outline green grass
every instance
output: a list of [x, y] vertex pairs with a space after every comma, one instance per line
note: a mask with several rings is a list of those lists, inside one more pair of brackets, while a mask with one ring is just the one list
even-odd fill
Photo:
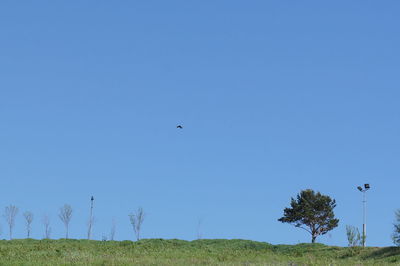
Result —
[[180, 240], [146, 239], [137, 242], [127, 241], [111, 241], [67, 240], [41, 240], [26, 239], [22, 240], [0, 241], [0, 265], [135, 265], [277, 265], [400, 265], [400, 248], [395, 247], [377, 248], [373, 247], [361, 248], [334, 247], [321, 244], [274, 245], [268, 243], [245, 240], [226, 240], [222, 239], [186, 241]]

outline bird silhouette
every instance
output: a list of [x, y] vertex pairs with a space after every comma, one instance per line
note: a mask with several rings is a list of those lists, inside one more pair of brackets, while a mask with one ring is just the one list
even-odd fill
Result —
[[179, 125], [175, 128], [182, 129], [184, 128], [180, 125]]

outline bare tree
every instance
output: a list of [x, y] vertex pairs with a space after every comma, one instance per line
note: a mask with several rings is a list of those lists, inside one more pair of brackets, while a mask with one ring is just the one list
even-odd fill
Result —
[[72, 217], [72, 213], [73, 211], [71, 206], [67, 204], [64, 205], [64, 206], [60, 208], [59, 213], [59, 217], [60, 219], [63, 223], [65, 227], [66, 231], [66, 239], [68, 239], [69, 228], [69, 224]]
[[202, 239], [202, 233], [201, 226], [202, 228], [203, 219], [201, 218], [198, 219], [197, 228], [197, 239]]
[[87, 236], [89, 241], [90, 240], [92, 231], [93, 221], [94, 223], [93, 212], [93, 206], [94, 198], [92, 195], [91, 200], [90, 213], [88, 223], [88, 231]]
[[23, 213], [23, 215], [25, 219], [26, 228], [27, 232], [27, 238], [30, 238], [31, 229], [31, 225], [33, 221], [34, 217], [33, 213], [29, 211], [27, 211]]
[[4, 217], [9, 226], [9, 235], [10, 241], [12, 238], [12, 234], [15, 223], [15, 218], [18, 212], [18, 208], [17, 207], [13, 205], [8, 205], [10, 206], [5, 207], [5, 210]]
[[51, 231], [50, 223], [50, 219], [48, 215], [44, 215], [43, 218], [42, 223], [43, 221], [44, 229], [44, 235], [45, 239], [50, 239]]
[[141, 227], [144, 220], [145, 214], [143, 208], [139, 207], [136, 212], [129, 215], [130, 221], [130, 222], [132, 225], [137, 240], [140, 240], [140, 237]]
[[113, 217], [112, 222], [110, 233], [110, 240], [113, 241], [115, 236], [116, 228], [116, 222], [114, 218]]

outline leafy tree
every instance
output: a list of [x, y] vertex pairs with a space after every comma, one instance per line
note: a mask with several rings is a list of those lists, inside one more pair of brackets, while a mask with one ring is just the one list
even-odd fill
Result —
[[400, 246], [400, 209], [395, 212], [395, 218], [396, 220], [394, 224], [394, 231], [392, 235], [392, 239], [395, 245]]
[[297, 199], [291, 198], [291, 208], [284, 208], [284, 216], [277, 220], [283, 223], [289, 223], [295, 226], [303, 229], [310, 233], [312, 238], [312, 243], [315, 243], [316, 238], [320, 235], [323, 235], [338, 226], [339, 220], [334, 218], [334, 214], [333, 210], [336, 206], [336, 202], [329, 197], [318, 192], [317, 193], [310, 189], [302, 191], [297, 195]]

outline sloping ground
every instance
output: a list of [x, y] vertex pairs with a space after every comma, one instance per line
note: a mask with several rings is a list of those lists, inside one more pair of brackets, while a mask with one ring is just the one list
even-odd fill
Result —
[[25, 240], [0, 241], [0, 265], [7, 265], [135, 265], [264, 265], [391, 265], [400, 265], [400, 248], [395, 247], [379, 248], [351, 248], [327, 246], [320, 244], [272, 245], [267, 243], [244, 240], [223, 240], [225, 239], [188, 241], [178, 240], [147, 239], [136, 242], [128, 241], [110, 241], [66, 240], [43, 240], [23, 239]]

